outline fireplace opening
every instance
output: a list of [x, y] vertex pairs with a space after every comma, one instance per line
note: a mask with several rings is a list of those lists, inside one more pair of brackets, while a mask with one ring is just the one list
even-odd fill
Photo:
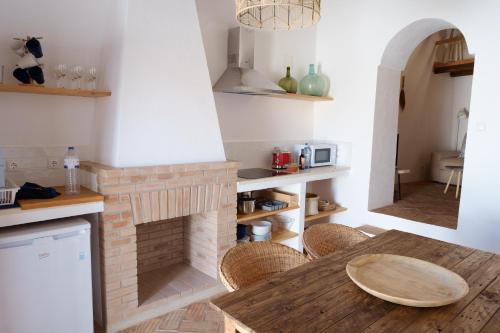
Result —
[[211, 219], [216, 217], [216, 212], [203, 214], [199, 214], [136, 225], [137, 250], [138, 290], [139, 306], [170, 298], [174, 298], [191, 294], [217, 285], [217, 264], [216, 225], [207, 222]]

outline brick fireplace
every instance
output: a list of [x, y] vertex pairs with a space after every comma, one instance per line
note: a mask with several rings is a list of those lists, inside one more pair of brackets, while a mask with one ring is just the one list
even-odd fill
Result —
[[175, 307], [206, 297], [211, 290], [215, 293], [221, 290], [217, 268], [220, 259], [228, 249], [236, 245], [236, 185], [238, 162], [221, 162], [149, 167], [117, 168], [87, 162], [82, 164], [82, 169], [89, 173], [97, 190], [105, 196], [105, 211], [99, 215], [99, 262], [102, 311], [105, 324], [109, 332], [122, 328], [141, 320], [158, 315]]

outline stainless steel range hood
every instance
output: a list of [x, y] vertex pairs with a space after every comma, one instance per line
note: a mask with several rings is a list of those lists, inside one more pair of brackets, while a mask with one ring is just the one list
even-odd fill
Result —
[[286, 94], [286, 91], [254, 69], [254, 44], [255, 36], [253, 30], [238, 27], [229, 30], [228, 41], [228, 67], [221, 77], [214, 86], [213, 90], [218, 92], [253, 95]]

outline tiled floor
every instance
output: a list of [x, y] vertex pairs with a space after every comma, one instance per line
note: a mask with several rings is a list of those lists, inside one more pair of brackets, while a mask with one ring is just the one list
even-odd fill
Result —
[[419, 182], [417, 183], [408, 183], [402, 184], [402, 200], [395, 201], [393, 205], [388, 206], [374, 210], [374, 212], [403, 218], [411, 220], [453, 229], [457, 228], [459, 205], [459, 199], [455, 199], [455, 191], [456, 187], [451, 186], [447, 194], [442, 194], [446, 184], [430, 182]]
[[[215, 333], [224, 332], [224, 325], [222, 315], [214, 310], [206, 303], [195, 303], [186, 307], [171, 312], [163, 316], [152, 319], [135, 326], [122, 331], [119, 333], [172, 333], [182, 332], [201, 333]], [[103, 333], [103, 331], [96, 329], [94, 333]]]
[[161, 299], [172, 297], [177, 297], [181, 295], [185, 295], [205, 288], [214, 286], [218, 283], [215, 279], [205, 274], [186, 264], [178, 264], [145, 273], [140, 274], [138, 278], [139, 288], [139, 304], [148, 304]]

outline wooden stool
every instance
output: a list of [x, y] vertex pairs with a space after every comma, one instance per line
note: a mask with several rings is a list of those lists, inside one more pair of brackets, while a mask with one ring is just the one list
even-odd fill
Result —
[[396, 166], [397, 179], [398, 197], [399, 201], [400, 200], [402, 199], [401, 188], [401, 175], [406, 174], [408, 174], [412, 171], [409, 169], [398, 169]]
[[455, 197], [458, 198], [462, 174], [463, 172], [463, 166], [445, 166], [446, 169], [450, 170], [450, 175], [443, 193], [446, 194], [447, 192], [456, 169], [457, 172], [457, 177], [456, 192]]

